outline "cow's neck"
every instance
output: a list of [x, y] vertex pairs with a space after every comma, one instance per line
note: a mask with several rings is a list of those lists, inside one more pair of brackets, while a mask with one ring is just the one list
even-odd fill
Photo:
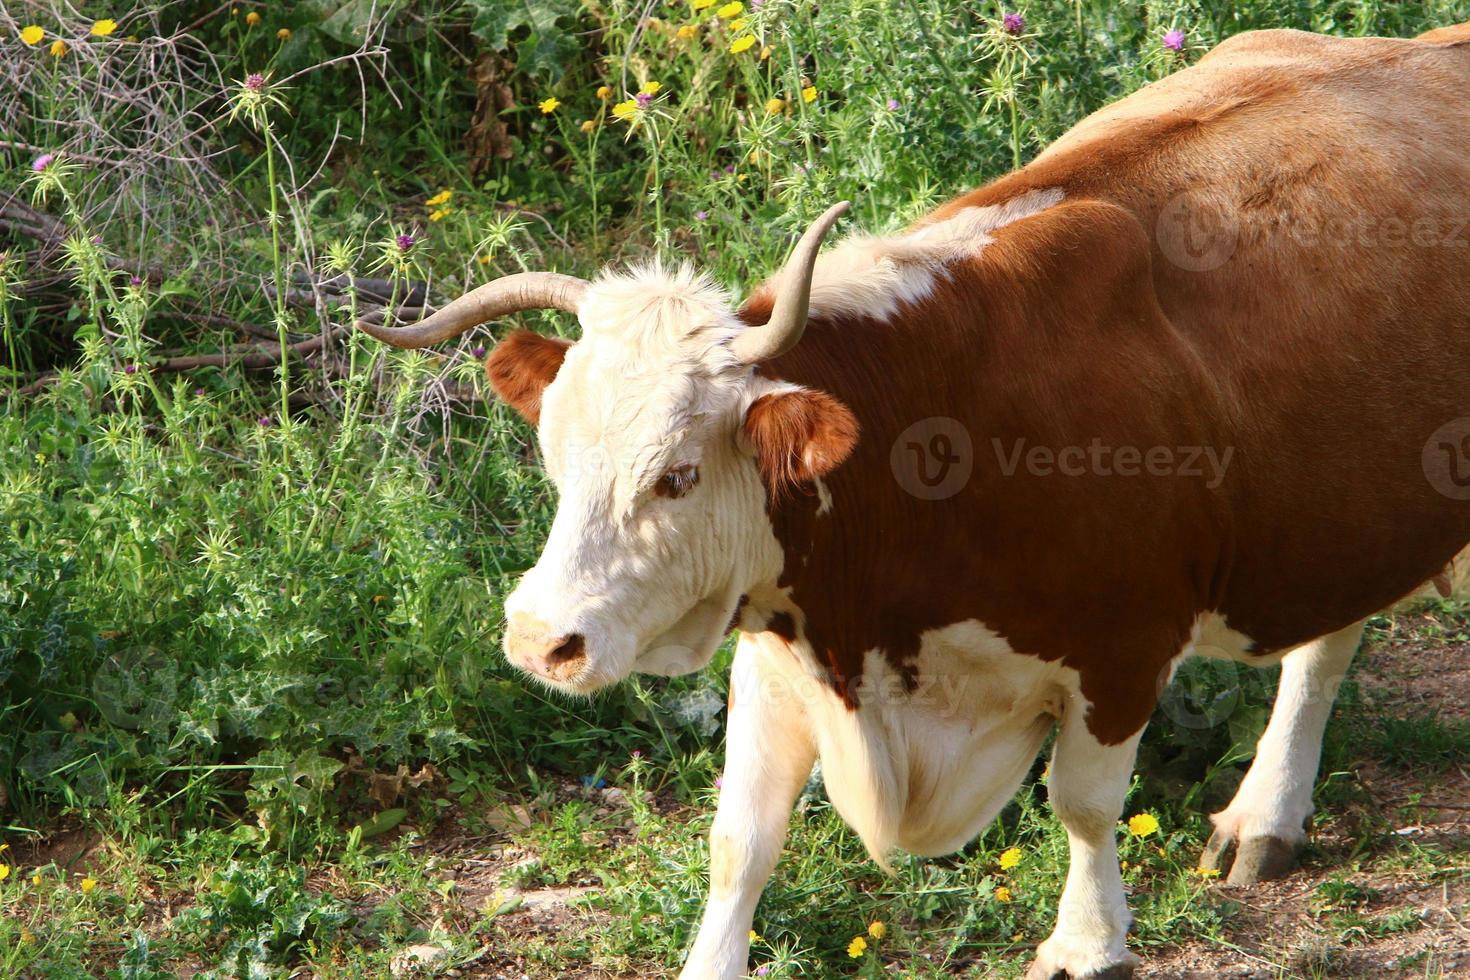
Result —
[[906, 350], [899, 324], [825, 324], [814, 320], [800, 346], [777, 364], [781, 378], [835, 395], [854, 412], [863, 431], [852, 457], [824, 480], [773, 499], [768, 512], [785, 561], [772, 587], [767, 629], [778, 634], [794, 632], [815, 667], [849, 705], [854, 705], [867, 651], [876, 651], [909, 680], [923, 631], [957, 622], [952, 597], [940, 594], [964, 573], [953, 568], [954, 580], [946, 577], [963, 530], [932, 523], [936, 509], [915, 508], [914, 488], [904, 484], [894, 470], [893, 447], [910, 424], [911, 406], [926, 404], [935, 394], [925, 391], [927, 361], [942, 361], [945, 353], [933, 345]]

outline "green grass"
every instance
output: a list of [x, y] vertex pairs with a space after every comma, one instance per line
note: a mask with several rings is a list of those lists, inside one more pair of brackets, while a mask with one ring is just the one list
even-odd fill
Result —
[[[658, 255], [695, 261], [740, 293], [775, 266], [794, 231], [834, 199], [853, 199], [852, 226], [886, 230], [1028, 158], [1092, 109], [1189, 63], [1223, 37], [1260, 26], [1400, 35], [1470, 18], [1465, 2], [1031, 2], [1023, 39], [999, 31], [1000, 8], [921, 0], [768, 1], [740, 26], [681, 0], [651, 7], [626, 2], [439, 0], [362, 24], [364, 5], [280, 3], [211, 16], [212, 4], [92, 6], [70, 20], [35, 5], [25, 15], [73, 46], [62, 57], [3, 38], [0, 65], [19, 89], [1, 95], [0, 189], [58, 219], [65, 245], [43, 255], [27, 229], [0, 224], [0, 385], [38, 388], [6, 402], [0, 434], [0, 827], [8, 876], [0, 885], [0, 974], [34, 976], [286, 975], [300, 964], [323, 976], [380, 976], [405, 945], [432, 941], [468, 970], [507, 956], [548, 977], [583, 965], [641, 976], [677, 965], [700, 912], [722, 716], [728, 653], [702, 676], [632, 682], [589, 703], [551, 697], [517, 679], [498, 655], [501, 597], [535, 557], [553, 507], [525, 425], [495, 402], [434, 400], [441, 384], [478, 387], [480, 332], [444, 352], [389, 353], [353, 334], [332, 342], [332, 357], [271, 373], [212, 366], [175, 371], [170, 359], [250, 341], [271, 349], [353, 318], [351, 295], [318, 307], [274, 300], [295, 276], [378, 276], [400, 297], [421, 281], [440, 300], [495, 276], [532, 267], [581, 272]], [[1041, 766], [1015, 803], [963, 854], [879, 872], [815, 786], [801, 801], [784, 858], [758, 912], [755, 958], [775, 976], [871, 975], [886, 961], [912, 977], [1019, 975], [1032, 945], [1047, 934], [1065, 866], [1065, 836], [1046, 808]], [[1272, 674], [1193, 666], [1149, 733], [1129, 810], [1156, 813], [1161, 832], [1122, 844], [1142, 952], [1193, 940], [1227, 944], [1237, 908], [1190, 870], [1208, 829], [1203, 813], [1228, 799], [1266, 715]], [[1433, 772], [1470, 748], [1463, 723], [1367, 710], [1350, 688], [1329, 737], [1323, 811], [1366, 803], [1349, 772], [1360, 757]], [[1342, 859], [1455, 878], [1464, 854], [1402, 838], [1384, 846], [1388, 816], [1358, 826]], [[509, 154], [473, 171], [462, 141], [475, 116], [474, 58], [505, 85]], [[561, 929], [531, 934], [501, 888], [591, 887]], [[1341, 931], [1375, 935], [1413, 927], [1400, 911], [1342, 910]], [[1465, 637], [1464, 609], [1451, 603], [1413, 621], [1442, 642]], [[148, 50], [204, 69], [172, 76], [130, 53], [187, 28], [189, 44]], [[90, 843], [70, 865], [35, 843], [50, 836]], [[613, 108], [656, 81], [651, 104], [626, 122]], [[888, 931], [858, 960], [846, 948], [875, 921]], [[122, 22], [112, 39], [86, 39], [92, 17]], [[41, 149], [69, 150], [38, 177], [30, 166]], [[532, 314], [524, 325], [565, 333], [566, 319]], [[1174, 26], [1189, 35], [1182, 55], [1160, 45]], [[998, 854], [1015, 846], [1024, 860], [1003, 871]], [[606, 779], [622, 797], [581, 788]]]

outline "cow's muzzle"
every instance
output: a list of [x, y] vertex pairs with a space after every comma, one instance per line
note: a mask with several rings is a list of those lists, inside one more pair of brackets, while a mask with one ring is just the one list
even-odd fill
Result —
[[530, 618], [512, 617], [508, 624], [505, 645], [508, 660], [522, 669], [551, 681], [563, 683], [571, 682], [583, 671], [587, 663], [586, 642], [581, 633], [553, 634], [545, 624]]

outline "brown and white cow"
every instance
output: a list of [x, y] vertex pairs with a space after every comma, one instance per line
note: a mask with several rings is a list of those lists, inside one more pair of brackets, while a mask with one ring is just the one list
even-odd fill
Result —
[[575, 344], [520, 331], [503, 340], [486, 362], [494, 390], [533, 423], [560, 503], [542, 557], [507, 600], [507, 657], [562, 691], [590, 692], [636, 672], [675, 673], [701, 668], [731, 627], [739, 627], [722, 794], [711, 837], [711, 897], [683, 976], [735, 978], [745, 971], [753, 909], [781, 848], [790, 805], [819, 757], [832, 801], [880, 862], [894, 847], [931, 855], [958, 849], [995, 818], [1057, 725], [1049, 798], [1070, 836], [1071, 863], [1054, 933], [1038, 947], [1034, 978], [1126, 976], [1135, 960], [1113, 838], [1141, 733], [1176, 664], [1191, 653], [1284, 666], [1279, 697], [1251, 768], [1204, 855], [1239, 884], [1284, 872], [1302, 842], [1332, 693], [1358, 644], [1364, 619], [1435, 575], [1470, 538], [1470, 24], [1413, 39], [1336, 39], [1282, 30], [1237, 36], [1188, 68], [1090, 116], [1028, 166], [948, 204], [893, 237], [852, 236], [816, 259], [817, 244], [843, 206], [817, 220], [781, 273], [738, 306], [708, 278], [655, 265], [586, 282], [548, 274], [516, 275], [480, 288], [413, 328], [362, 327], [392, 345], [425, 346], [512, 311], [542, 306], [576, 312], [583, 333]]

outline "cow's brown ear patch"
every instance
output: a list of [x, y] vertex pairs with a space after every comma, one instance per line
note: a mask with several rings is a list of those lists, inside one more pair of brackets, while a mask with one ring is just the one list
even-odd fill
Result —
[[773, 493], [820, 478], [833, 470], [850, 455], [858, 439], [859, 425], [851, 411], [833, 396], [817, 390], [798, 389], [760, 396], [748, 409], [743, 426], [743, 435], [747, 445], [753, 450], [764, 481]]
[[543, 391], [556, 376], [571, 345], [570, 341], [545, 337], [530, 331], [515, 331], [497, 345], [485, 360], [486, 374], [495, 393], [533, 425], [538, 424]]

